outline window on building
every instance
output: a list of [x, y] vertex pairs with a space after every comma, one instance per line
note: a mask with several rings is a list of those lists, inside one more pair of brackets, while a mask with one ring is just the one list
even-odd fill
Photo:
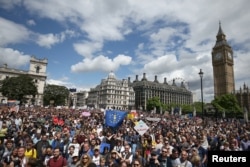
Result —
[[40, 71], [40, 67], [38, 65], [36, 68], [36, 73], [39, 73]]

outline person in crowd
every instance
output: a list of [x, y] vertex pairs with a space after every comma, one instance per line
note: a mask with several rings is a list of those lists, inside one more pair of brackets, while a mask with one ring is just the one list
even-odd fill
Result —
[[52, 149], [59, 148], [60, 152], [63, 153], [64, 151], [64, 143], [62, 142], [61, 133], [59, 132], [58, 131], [55, 135], [55, 137], [51, 144], [52, 145]]
[[160, 163], [158, 159], [158, 156], [156, 151], [152, 151], [154, 152], [151, 152], [150, 157], [148, 159], [147, 165], [148, 164], [147, 166], [150, 167], [160, 167]]
[[160, 154], [161, 150], [164, 145], [160, 139], [161, 138], [157, 137], [155, 143], [156, 141], [155, 147], [155, 151], [158, 153], [156, 154]]
[[93, 163], [91, 157], [87, 154], [86, 153], [82, 155], [81, 159], [77, 165], [77, 167], [97, 167], [95, 163]]
[[198, 149], [194, 147], [194, 148], [191, 149], [191, 155], [189, 159], [190, 159], [190, 163], [191, 162], [193, 167], [202, 167], [201, 158], [200, 158]]
[[57, 147], [53, 149], [53, 157], [49, 159], [47, 163], [47, 167], [67, 167], [67, 162], [66, 158], [65, 158], [61, 155], [60, 148]]
[[4, 140], [7, 134], [8, 129], [7, 125], [5, 121], [3, 121], [2, 126], [0, 130], [0, 137], [1, 143], [4, 143]]
[[[41, 137], [41, 133], [35, 133], [31, 136], [31, 137], [33, 141], [34, 145], [35, 144], [40, 141], [42, 136]], [[33, 132], [34, 131], [35, 132], [37, 129], [38, 128], [34, 128]], [[40, 128], [42, 127], [40, 126], [39, 126]], [[41, 131], [39, 130], [38, 130], [39, 132]]]
[[93, 150], [91, 150], [89, 142], [84, 142], [81, 148], [80, 152], [80, 156], [84, 154], [88, 154], [91, 158], [94, 154]]
[[109, 167], [107, 166], [106, 165], [106, 159], [103, 157], [100, 158], [100, 164], [96, 167]]
[[50, 145], [46, 147], [46, 149], [43, 161], [44, 166], [47, 166], [47, 164], [49, 160], [49, 159], [53, 158], [53, 153], [52, 146]]
[[95, 137], [94, 139], [93, 137], [90, 141], [90, 148], [93, 152], [94, 150], [94, 149], [97, 145]]
[[44, 156], [45, 156], [46, 149], [50, 144], [47, 139], [47, 135], [43, 134], [45, 135], [42, 135], [41, 140], [36, 143], [35, 148], [37, 151], [37, 159], [41, 160], [42, 161], [44, 160]]
[[164, 166], [171, 167], [172, 167], [171, 159], [170, 158], [170, 150], [169, 146], [164, 146], [163, 148], [162, 146], [161, 153], [158, 157], [158, 160], [160, 164], [160, 167], [166, 167]]
[[12, 151], [13, 151], [14, 147], [13, 141], [9, 139], [9, 140], [6, 141], [5, 144], [4, 143], [0, 149], [0, 160], [3, 159], [8, 156], [11, 155]]
[[95, 163], [98, 167], [100, 164], [100, 160], [102, 156], [101, 157], [100, 151], [100, 147], [98, 146], [97, 145], [94, 149], [94, 154], [92, 158], [93, 163]]
[[134, 160], [132, 164], [132, 167], [144, 167], [139, 160]]
[[135, 154], [133, 157], [133, 163], [135, 160], [139, 160], [141, 165], [144, 166], [146, 166], [146, 160], [142, 155], [142, 150], [140, 149], [136, 149]]
[[41, 163], [36, 159], [32, 158], [30, 158], [27, 163], [25, 167], [43, 167]]
[[105, 138], [106, 143], [110, 145], [110, 150], [114, 150], [113, 149], [116, 143], [115, 138], [115, 134], [112, 134], [111, 130], [108, 130]]
[[171, 160], [172, 167], [177, 167], [181, 164], [179, 156], [179, 152], [177, 148], [173, 148], [175, 149], [172, 149], [172, 153], [170, 157], [170, 162]]
[[25, 150], [26, 148], [22, 146], [18, 148], [18, 159], [17, 163], [16, 161], [17, 165], [23, 166], [22, 167], [26, 165], [28, 161], [28, 159], [25, 155]]
[[[112, 150], [110, 155], [111, 156], [107, 158], [106, 163], [107, 166], [110, 166], [116, 164], [114, 165], [119, 164], [121, 163], [121, 154], [114, 150]], [[124, 162], [126, 163], [125, 160]]]
[[187, 167], [192, 167], [192, 165], [190, 161], [188, 159], [188, 152], [184, 150], [182, 152], [181, 150], [180, 164], [180, 166]]
[[25, 156], [25, 157], [29, 159], [29, 158], [33, 158], [36, 159], [37, 157], [37, 152], [35, 148], [34, 149], [33, 141], [32, 140], [28, 140], [26, 143]]
[[245, 133], [242, 138], [241, 143], [240, 141], [241, 149], [244, 151], [250, 151], [250, 143], [249, 134]]
[[198, 153], [200, 158], [202, 167], [206, 167], [207, 161], [207, 150], [202, 147], [201, 144], [204, 142], [203, 138], [199, 138], [193, 143], [195, 143], [194, 147], [198, 149]]
[[130, 145], [128, 144], [124, 146], [125, 150], [122, 152], [121, 153], [121, 161], [123, 162], [124, 161], [129, 165], [131, 165], [133, 157], [133, 154], [129, 151], [130, 149]]
[[70, 145], [72, 146], [69, 146], [68, 151], [70, 152], [67, 153], [65, 158], [67, 159], [67, 163], [70, 164], [73, 160], [73, 156], [77, 155], [78, 157], [78, 153], [75, 153], [75, 149], [74, 145]]
[[75, 153], [72, 155], [72, 161], [68, 163], [68, 167], [77, 167], [77, 165], [79, 162], [79, 155]]
[[14, 148], [11, 154], [12, 155], [9, 155], [5, 157], [2, 159], [2, 163], [3, 167], [13, 166], [18, 165], [20, 164], [18, 156], [18, 149], [16, 148]]
[[116, 138], [116, 145], [114, 146], [114, 150], [115, 150], [119, 153], [120, 153], [125, 150], [123, 144], [122, 143], [122, 139], [120, 138]]

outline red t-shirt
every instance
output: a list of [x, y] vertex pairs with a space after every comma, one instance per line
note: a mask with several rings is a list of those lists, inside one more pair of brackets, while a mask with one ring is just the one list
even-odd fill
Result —
[[47, 166], [50, 167], [62, 167], [67, 166], [67, 162], [65, 158], [61, 156], [60, 157], [56, 159], [54, 158], [52, 158], [48, 161]]

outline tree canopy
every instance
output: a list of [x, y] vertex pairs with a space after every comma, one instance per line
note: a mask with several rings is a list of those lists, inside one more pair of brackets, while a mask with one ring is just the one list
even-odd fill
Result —
[[147, 104], [147, 110], [149, 111], [154, 109], [155, 107], [157, 111], [159, 111], [162, 105], [160, 101], [159, 97], [154, 97], [150, 99], [148, 99]]
[[13, 77], [5, 78], [5, 79], [1, 81], [0, 91], [2, 94], [4, 96], [11, 100], [18, 100], [22, 103], [26, 101], [27, 97], [28, 96], [30, 95], [34, 97], [37, 93], [37, 88], [33, 80], [34, 79], [27, 75], [21, 75], [17, 77]]
[[66, 86], [50, 85], [46, 85], [44, 91], [44, 105], [50, 105], [50, 102], [53, 101], [53, 105], [57, 106], [60, 105], [65, 105], [65, 103], [69, 96], [69, 92], [68, 88], [64, 87]]
[[236, 98], [233, 94], [228, 94], [224, 95], [217, 97], [212, 101], [212, 105], [216, 108], [217, 108], [219, 112], [225, 111], [226, 113], [234, 115], [237, 115], [242, 113], [242, 111]]

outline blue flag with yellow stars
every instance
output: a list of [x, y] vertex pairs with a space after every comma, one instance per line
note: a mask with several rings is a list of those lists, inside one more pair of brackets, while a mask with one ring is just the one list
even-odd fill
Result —
[[106, 126], [112, 127], [115, 128], [121, 125], [123, 121], [127, 114], [128, 113], [124, 111], [114, 110], [107, 110], [105, 116], [105, 122]]

